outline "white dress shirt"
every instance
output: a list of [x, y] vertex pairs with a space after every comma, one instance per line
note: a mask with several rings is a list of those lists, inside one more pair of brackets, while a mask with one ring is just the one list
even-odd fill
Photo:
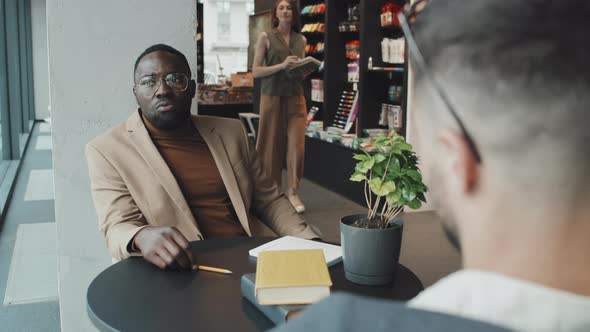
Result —
[[441, 312], [490, 323], [518, 331], [590, 331], [590, 297], [576, 294], [505, 276], [500, 274], [473, 270], [462, 270], [446, 277], [424, 291], [407, 304], [412, 307], [433, 311]]

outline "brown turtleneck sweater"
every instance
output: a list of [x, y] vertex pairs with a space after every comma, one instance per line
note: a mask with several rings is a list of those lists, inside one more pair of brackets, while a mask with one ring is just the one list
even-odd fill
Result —
[[180, 187], [198, 225], [199, 229], [205, 238], [215, 238], [247, 236], [236, 214], [224, 184], [208, 146], [192, 122], [188, 120], [186, 125], [173, 131], [164, 131], [156, 129], [142, 116], [143, 121], [155, 145], [170, 169]]

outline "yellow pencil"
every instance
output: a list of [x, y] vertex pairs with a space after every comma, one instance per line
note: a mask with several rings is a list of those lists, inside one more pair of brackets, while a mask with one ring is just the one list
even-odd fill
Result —
[[203, 265], [198, 265], [198, 264], [193, 266], [193, 269], [198, 270], [202, 270], [206, 271], [219, 273], [226, 274], [232, 274], [233, 272], [229, 270], [225, 269], [207, 266]]

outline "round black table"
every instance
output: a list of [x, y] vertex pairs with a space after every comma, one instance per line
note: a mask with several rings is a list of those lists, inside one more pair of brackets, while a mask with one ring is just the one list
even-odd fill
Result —
[[[87, 311], [91, 320], [99, 330], [107, 331], [258, 331], [273, 328], [273, 324], [247, 300], [241, 297], [240, 280], [242, 274], [256, 272], [256, 259], [249, 256], [248, 251], [275, 238], [235, 238], [228, 239], [197, 241], [191, 243], [192, 249], [200, 264], [226, 268], [233, 271], [233, 275], [227, 275], [202, 271], [185, 272], [160, 270], [140, 257], [133, 257], [121, 261], [111, 266], [97, 276], [90, 285], [87, 292]], [[362, 295], [399, 300], [408, 300], [417, 295], [423, 288], [422, 284], [415, 274], [402, 265], [398, 265], [395, 282], [385, 286], [364, 286], [351, 283], [345, 279], [342, 262], [329, 268], [333, 284], [332, 291], [345, 291]]]

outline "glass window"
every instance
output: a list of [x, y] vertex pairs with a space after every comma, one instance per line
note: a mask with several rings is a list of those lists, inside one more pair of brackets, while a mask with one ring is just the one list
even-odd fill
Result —
[[254, 3], [253, 1], [250, 1], [246, 2], [246, 11], [248, 15], [250, 15], [254, 14]]
[[[32, 57], [30, 2], [26, 0], [0, 0], [0, 181], [14, 181], [16, 172], [5, 172], [9, 168], [15, 170], [23, 154], [25, 144], [29, 137], [34, 118], [32, 74], [33, 76]], [[4, 176], [11, 173], [10, 177]]]
[[[7, 124], [8, 106], [7, 59], [5, 50], [7, 49], [6, 36], [5, 38], [6, 29], [5, 8], [4, 4], [5, 0], [0, 0], [0, 133], [0, 166], [4, 159], [10, 159], [9, 149], [5, 151], [4, 145], [9, 143], [9, 132]], [[0, 171], [0, 179], [3, 178], [4, 173]]]
[[2, 113], [3, 149], [3, 159], [8, 160], [12, 160], [19, 159], [21, 155], [20, 150], [20, 133], [24, 131], [22, 114], [23, 102], [22, 80], [25, 79], [22, 75], [21, 58], [22, 53], [20, 40], [21, 36], [19, 32], [19, 17], [23, 2], [21, 1], [10, 1], [4, 0], [4, 16], [5, 40], [6, 47], [2, 48], [5, 52], [6, 81], [7, 85], [6, 93], [8, 102], [6, 111]]
[[217, 15], [218, 23], [217, 21], [218, 31], [218, 37], [224, 39], [229, 38], [231, 30], [230, 21], [230, 2], [226, 1], [221, 1], [217, 3]]
[[249, 35], [248, 33], [249, 25], [249, 16], [254, 12], [254, 0], [203, 0], [203, 27], [204, 31], [203, 35], [204, 45], [204, 73], [215, 81], [222, 74], [227, 77], [230, 77], [231, 73], [247, 71], [247, 55]]

